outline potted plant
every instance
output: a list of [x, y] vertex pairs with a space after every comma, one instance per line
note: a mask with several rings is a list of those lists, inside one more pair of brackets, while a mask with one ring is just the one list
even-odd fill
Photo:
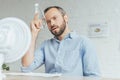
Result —
[[9, 66], [7, 64], [3, 64], [2, 67], [3, 70], [8, 71], [10, 70]]

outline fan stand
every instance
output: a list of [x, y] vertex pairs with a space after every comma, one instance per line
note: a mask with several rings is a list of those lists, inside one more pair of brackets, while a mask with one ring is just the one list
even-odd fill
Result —
[[2, 80], [6, 77], [2, 72], [2, 66], [4, 62], [4, 55], [0, 53], [0, 80]]

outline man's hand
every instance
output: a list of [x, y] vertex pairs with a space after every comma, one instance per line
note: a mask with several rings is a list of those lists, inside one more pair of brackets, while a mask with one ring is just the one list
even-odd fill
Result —
[[42, 20], [39, 19], [39, 14], [37, 12], [34, 16], [34, 17], [30, 25], [32, 34], [37, 36], [40, 30], [40, 28], [42, 25]]

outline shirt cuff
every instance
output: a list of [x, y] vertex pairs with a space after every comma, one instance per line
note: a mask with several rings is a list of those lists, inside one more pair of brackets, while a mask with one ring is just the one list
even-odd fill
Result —
[[21, 66], [21, 71], [23, 72], [27, 72], [25, 73], [29, 72], [32, 72], [34, 69], [34, 61], [32, 64], [27, 67]]

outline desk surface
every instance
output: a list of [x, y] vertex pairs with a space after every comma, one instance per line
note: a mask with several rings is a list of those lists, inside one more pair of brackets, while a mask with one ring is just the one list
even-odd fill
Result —
[[40, 77], [26, 76], [9, 76], [11, 75], [7, 76], [4, 80], [120, 80], [120, 79], [104, 78], [97, 78], [83, 77], [70, 77], [66, 76], [54, 77]]

